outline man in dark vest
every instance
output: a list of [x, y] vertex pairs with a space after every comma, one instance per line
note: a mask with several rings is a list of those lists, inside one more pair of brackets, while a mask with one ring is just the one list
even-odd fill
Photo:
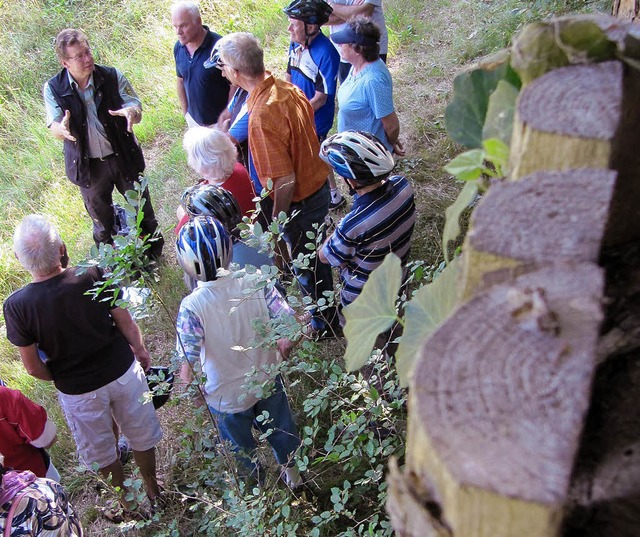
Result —
[[[47, 124], [55, 137], [64, 141], [65, 171], [70, 181], [79, 186], [86, 209], [93, 221], [93, 238], [96, 243], [111, 243], [114, 232], [114, 212], [112, 196], [114, 186], [123, 194], [134, 187], [145, 167], [144, 157], [132, 129], [142, 118], [141, 103], [128, 80], [116, 68], [95, 65], [86, 34], [79, 30], [66, 28], [56, 36], [55, 50], [63, 69], [46, 83], [43, 91], [47, 116]], [[153, 235], [158, 226], [148, 190], [145, 190], [141, 228], [145, 236]], [[148, 254], [153, 258], [160, 257], [164, 239], [159, 235], [151, 244]]]

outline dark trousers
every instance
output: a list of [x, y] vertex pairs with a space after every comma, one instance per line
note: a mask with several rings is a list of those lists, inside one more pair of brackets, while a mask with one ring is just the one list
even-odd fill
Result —
[[[232, 444], [237, 459], [248, 472], [260, 472], [260, 466], [253, 460], [257, 444], [252, 432], [253, 425], [262, 433], [271, 432], [266, 438], [271, 445], [278, 463], [288, 467], [293, 466], [295, 453], [301, 444], [298, 433], [283, 386], [280, 376], [275, 379], [275, 392], [265, 399], [261, 399], [252, 407], [242, 412], [231, 414], [219, 412], [209, 405], [210, 412], [217, 417], [220, 437]], [[266, 411], [269, 415], [269, 419], [264, 421], [257, 421], [257, 417]]]
[[[312, 298], [315, 304], [321, 298], [325, 298], [325, 292], [333, 291], [333, 284], [332, 273], [330, 265], [320, 262], [315, 251], [306, 248], [306, 244], [315, 242], [307, 236], [307, 232], [312, 232], [315, 236], [319, 232], [313, 225], [322, 226], [325, 218], [328, 213], [330, 194], [328, 183], [327, 182], [315, 193], [301, 201], [291, 203], [289, 212], [290, 220], [285, 227], [282, 234], [291, 252], [291, 259], [295, 260], [299, 254], [307, 255], [313, 254], [308, 267], [302, 268], [294, 266], [294, 272], [302, 293]], [[339, 326], [336, 307], [327, 307], [321, 311], [317, 308], [312, 309], [312, 327], [317, 330]], [[265, 229], [269, 224], [274, 202], [269, 196], [260, 201], [262, 216], [257, 219]], [[325, 233], [323, 229], [317, 242], [317, 246], [321, 245], [325, 237]], [[295, 216], [291, 217], [296, 212]]]
[[[135, 181], [125, 176], [121, 169], [118, 159], [114, 155], [103, 159], [90, 159], [90, 186], [80, 188], [85, 207], [93, 222], [93, 237], [96, 244], [103, 243], [112, 243], [112, 236], [114, 232], [114, 222], [115, 218], [112, 195], [114, 187], [124, 196], [125, 192], [129, 190], [134, 190]], [[148, 190], [146, 188], [142, 196], [145, 201], [142, 209], [143, 213], [143, 219], [141, 223], [141, 229], [144, 235], [152, 235], [156, 230], [158, 226]], [[149, 253], [153, 256], [161, 253], [163, 241], [161, 238], [152, 243]]]

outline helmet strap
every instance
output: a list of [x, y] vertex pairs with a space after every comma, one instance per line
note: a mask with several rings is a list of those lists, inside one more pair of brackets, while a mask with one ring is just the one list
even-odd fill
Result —
[[[308, 48], [311, 39], [312, 40], [320, 31], [320, 26], [318, 25], [312, 25], [308, 23], [304, 22], [305, 34], [305, 48]], [[315, 32], [311, 33], [308, 32], [308, 26], [317, 26], [317, 30]]]

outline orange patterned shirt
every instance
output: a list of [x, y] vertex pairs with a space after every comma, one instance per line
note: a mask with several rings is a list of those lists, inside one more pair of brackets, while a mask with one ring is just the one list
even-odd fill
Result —
[[254, 165], [262, 185], [266, 187], [269, 179], [275, 180], [293, 173], [296, 177], [292, 202], [297, 202], [307, 198], [316, 192], [324, 185], [330, 168], [319, 157], [320, 146], [315, 130], [314, 116], [312, 107], [305, 95], [295, 86], [270, 74], [251, 92], [247, 101], [247, 108], [249, 112], [249, 145]]

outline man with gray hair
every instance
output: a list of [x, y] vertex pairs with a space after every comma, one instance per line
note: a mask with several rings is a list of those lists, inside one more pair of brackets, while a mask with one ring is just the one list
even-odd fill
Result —
[[198, 5], [189, 1], [183, 1], [174, 4], [171, 8], [172, 23], [178, 39], [174, 47], [177, 81], [177, 91], [181, 108], [188, 126], [210, 126], [216, 123], [221, 112], [225, 109], [231, 95], [229, 83], [217, 69], [206, 69], [204, 63], [209, 59], [212, 50], [221, 36], [210, 30], [207, 26], [203, 25]]
[[[152, 363], [138, 327], [127, 310], [113, 305], [115, 301], [94, 299], [87, 294], [102, 277], [101, 270], [94, 266], [82, 272], [75, 268], [67, 268], [66, 248], [56, 229], [41, 215], [29, 215], [20, 222], [14, 234], [14, 252], [20, 263], [32, 275], [32, 282], [9, 296], [4, 304], [7, 339], [18, 348], [23, 363], [28, 373], [38, 379], [53, 381], [59, 393], [59, 400], [76, 443], [81, 460], [89, 467], [96, 464], [104, 477], [111, 476], [111, 484], [124, 490], [124, 477], [113, 426], [114, 421], [128, 438], [145, 484], [147, 494], [152, 502], [160, 494], [156, 478], [155, 447], [163, 436], [152, 402], [142, 403], [140, 397], [149, 390], [144, 373]], [[118, 298], [121, 292], [112, 288], [106, 291]], [[125, 508], [130, 506], [124, 495], [119, 499]], [[39, 355], [39, 349], [47, 356], [44, 362]]]
[[[249, 114], [249, 143], [250, 157], [262, 186], [271, 188], [270, 196], [261, 201], [261, 209], [273, 219], [283, 212], [290, 218], [282, 231], [289, 246], [293, 260], [309, 255], [309, 234], [321, 233], [320, 241], [324, 238], [323, 224], [329, 208], [329, 188], [326, 180], [330, 168], [319, 158], [319, 144], [315, 129], [313, 106], [299, 88], [275, 77], [265, 70], [262, 50], [254, 35], [247, 33], [232, 33], [218, 41], [220, 56], [218, 65], [225, 77], [233, 84], [248, 91], [247, 107]], [[334, 289], [330, 267], [312, 257], [307, 268], [293, 267], [303, 292], [316, 302]], [[310, 329], [312, 335], [331, 336], [340, 330], [334, 307], [329, 307], [322, 311], [318, 309], [313, 312]]]

